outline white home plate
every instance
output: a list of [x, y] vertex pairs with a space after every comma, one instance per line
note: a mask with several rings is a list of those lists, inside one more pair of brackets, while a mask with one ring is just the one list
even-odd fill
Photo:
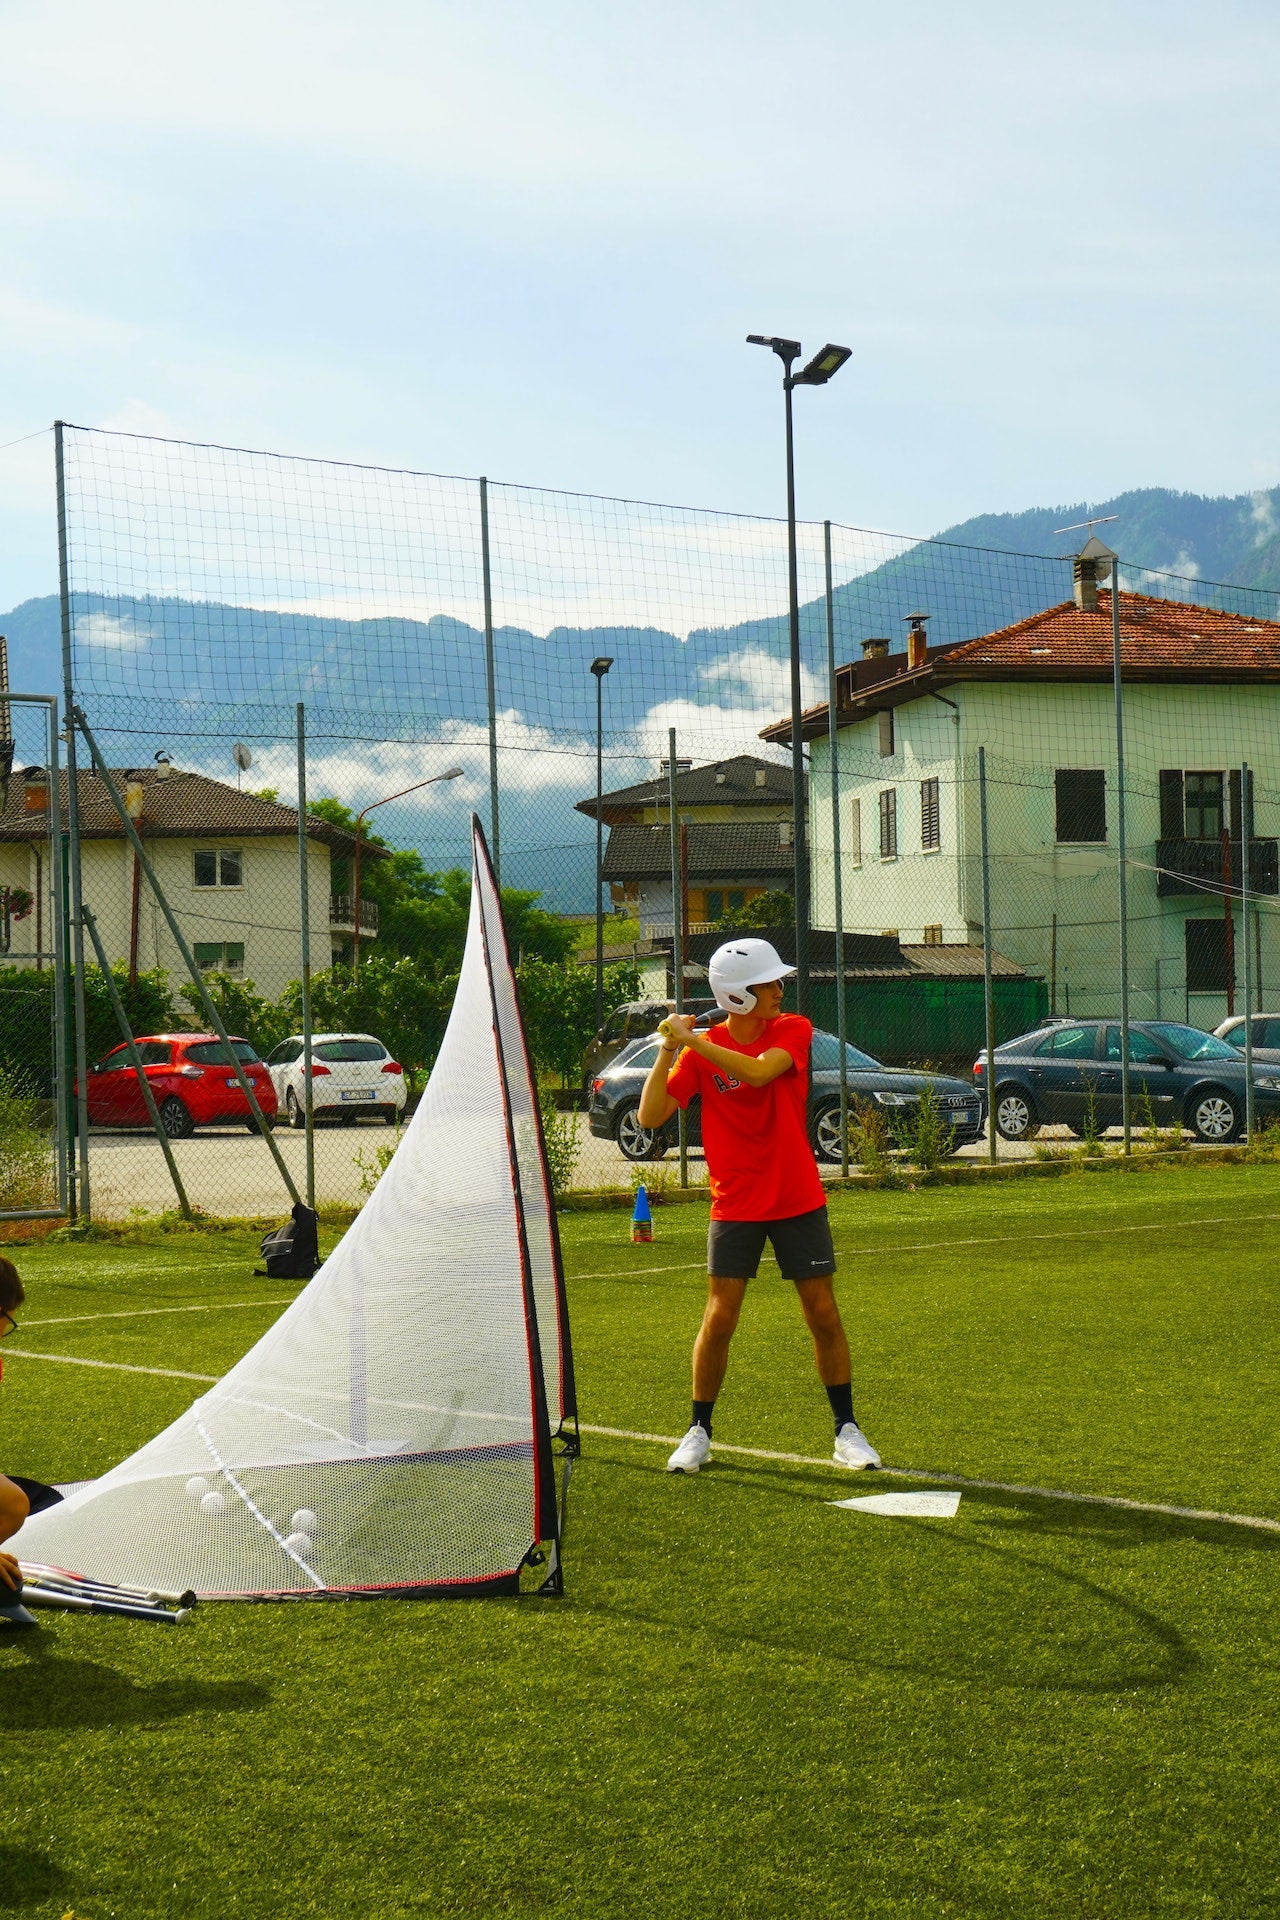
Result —
[[888, 1493], [852, 1498], [827, 1504], [845, 1509], [892, 1517], [924, 1517], [948, 1518], [956, 1516], [961, 1498], [960, 1492], [942, 1491]]

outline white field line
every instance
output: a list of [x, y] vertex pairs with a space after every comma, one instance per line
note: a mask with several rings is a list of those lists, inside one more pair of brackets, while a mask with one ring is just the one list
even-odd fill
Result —
[[[928, 1480], [965, 1489], [994, 1491], [1060, 1501], [1227, 1524], [1280, 1533], [1280, 1520], [1158, 1503], [989, 1480], [941, 1472], [883, 1466], [871, 1476], [874, 1483], [882, 1475], [917, 1480]], [[715, 1443], [716, 1452], [810, 1467], [825, 1467], [847, 1474], [829, 1458], [813, 1457], [772, 1450]], [[582, 1433], [671, 1447], [678, 1445], [680, 1436], [668, 1436], [583, 1424]]]
[[220, 1376], [208, 1376], [198, 1373], [125, 1363], [114, 1362], [13, 1348], [8, 1348], [3, 1357], [19, 1357], [112, 1371], [123, 1371], [131, 1373], [187, 1380], [207, 1384], [214, 1384]]
[[[927, 1251], [948, 1251], [960, 1247], [1038, 1243], [1072, 1239], [1186, 1230], [1190, 1228], [1223, 1225], [1236, 1226], [1280, 1221], [1280, 1213], [1265, 1213], [1251, 1216], [1237, 1215], [1176, 1221], [1160, 1221], [1102, 1228], [1063, 1230], [1039, 1234], [1014, 1234], [950, 1239], [940, 1242], [850, 1247], [837, 1245], [837, 1255], [853, 1256], [874, 1255], [888, 1256]], [[617, 1278], [645, 1277], [650, 1274], [697, 1270], [705, 1267], [705, 1259], [664, 1267], [642, 1267], [565, 1275], [569, 1281]]]
[[244, 1302], [225, 1302], [147, 1309], [127, 1310], [36, 1320], [22, 1319], [21, 1324], [24, 1330], [42, 1327], [84, 1323], [95, 1321], [185, 1313], [205, 1313], [218, 1311], [291, 1304], [296, 1295], [283, 1298]]
[[[956, 1487], [991, 1491], [1224, 1524], [1280, 1533], [1280, 1520], [1159, 1503], [990, 1480], [920, 1469], [881, 1467], [879, 1475], [917, 1480], [928, 1480]], [[111, 1371], [120, 1371], [215, 1384], [218, 1377], [139, 1365], [10, 1349], [14, 1357], [30, 1358]], [[773, 1450], [717, 1443], [719, 1453], [809, 1467], [831, 1467], [835, 1464], [828, 1459]], [[667, 1447], [677, 1446], [680, 1437], [583, 1424], [580, 1431], [587, 1434]]]

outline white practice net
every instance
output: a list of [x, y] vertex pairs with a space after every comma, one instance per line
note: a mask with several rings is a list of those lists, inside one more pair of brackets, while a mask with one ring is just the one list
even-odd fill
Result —
[[235, 1368], [162, 1433], [99, 1480], [27, 1522], [14, 1544], [19, 1556], [119, 1584], [213, 1597], [512, 1590], [532, 1546], [558, 1533], [549, 1428], [572, 1411], [572, 1373], [554, 1217], [545, 1179], [545, 1156], [491, 868], [477, 824], [470, 924], [451, 1020], [424, 1097], [375, 1193], [313, 1281]]

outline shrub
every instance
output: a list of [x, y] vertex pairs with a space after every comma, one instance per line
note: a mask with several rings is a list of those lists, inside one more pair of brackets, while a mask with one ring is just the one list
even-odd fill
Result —
[[39, 1101], [23, 1083], [0, 1070], [0, 1210], [7, 1211], [51, 1207], [57, 1204], [56, 1180], [50, 1131], [40, 1123]]
[[[584, 1052], [596, 1030], [594, 969], [575, 960], [551, 962], [527, 954], [517, 971], [520, 1003], [535, 1067], [541, 1072], [557, 1074], [563, 1087], [579, 1084]], [[639, 995], [639, 969], [632, 961], [607, 966], [604, 973], [604, 997], [606, 1010]]]
[[[246, 1039], [264, 1056], [288, 1036], [290, 1029], [284, 1005], [271, 1003], [258, 994], [252, 980], [241, 980], [227, 973], [214, 970], [204, 974], [204, 985], [229, 1034]], [[180, 988], [180, 996], [190, 1007], [195, 1020], [202, 1026], [207, 1022], [198, 989], [190, 981]]]
[[933, 1096], [932, 1083], [927, 1079], [915, 1108], [907, 1109], [893, 1125], [893, 1136], [897, 1144], [920, 1171], [933, 1171], [951, 1157], [955, 1149], [955, 1127], [945, 1120]]
[[576, 1112], [558, 1109], [552, 1090], [543, 1088], [539, 1097], [548, 1168], [554, 1197], [557, 1201], [568, 1194], [572, 1186], [581, 1149]]

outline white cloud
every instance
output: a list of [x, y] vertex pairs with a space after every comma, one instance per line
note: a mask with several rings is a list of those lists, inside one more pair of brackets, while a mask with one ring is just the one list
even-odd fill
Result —
[[1254, 546], [1262, 546], [1280, 530], [1280, 525], [1277, 521], [1273, 494], [1260, 488], [1251, 495], [1251, 518], [1254, 528]]
[[77, 617], [75, 624], [76, 645], [120, 653], [134, 652], [146, 650], [148, 637], [129, 621], [99, 612]]

